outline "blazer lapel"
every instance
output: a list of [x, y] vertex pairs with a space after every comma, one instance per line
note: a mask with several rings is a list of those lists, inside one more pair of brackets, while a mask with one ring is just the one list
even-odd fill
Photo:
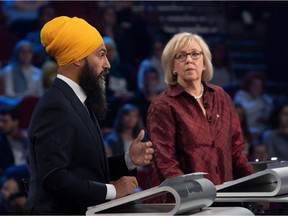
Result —
[[93, 138], [97, 149], [97, 153], [98, 153], [102, 170], [107, 182], [109, 181], [109, 175], [106, 155], [100, 128], [97, 121], [96, 121], [95, 125], [88, 111], [81, 102], [69, 85], [60, 79], [56, 78], [54, 82], [54, 85], [61, 90], [66, 97], [66, 98], [70, 100], [72, 105], [80, 117], [83, 121]]

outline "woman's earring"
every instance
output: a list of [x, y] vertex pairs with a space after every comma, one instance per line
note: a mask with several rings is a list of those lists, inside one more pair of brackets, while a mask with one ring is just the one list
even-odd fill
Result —
[[177, 71], [175, 71], [171, 72], [173, 73], [173, 80], [176, 81], [177, 79]]

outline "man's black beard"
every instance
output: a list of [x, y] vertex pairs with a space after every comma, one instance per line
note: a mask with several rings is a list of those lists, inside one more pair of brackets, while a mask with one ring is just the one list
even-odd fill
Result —
[[87, 96], [87, 98], [85, 102], [90, 112], [92, 112], [100, 119], [104, 119], [107, 109], [107, 103], [105, 95], [105, 84], [103, 79], [102, 81], [101, 74], [106, 73], [108, 72], [103, 70], [100, 74], [100, 75], [96, 76], [90, 66], [87, 60], [85, 58], [85, 64], [82, 70], [80, 77], [80, 85], [83, 89], [85, 92]]

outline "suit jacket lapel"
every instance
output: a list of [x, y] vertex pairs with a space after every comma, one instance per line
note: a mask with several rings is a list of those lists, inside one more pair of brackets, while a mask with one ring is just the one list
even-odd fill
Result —
[[109, 181], [109, 175], [106, 155], [103, 143], [103, 139], [101, 135], [101, 131], [99, 125], [94, 124], [94, 123], [91, 118], [88, 111], [81, 102], [69, 85], [60, 79], [56, 78], [54, 82], [54, 85], [61, 90], [66, 97], [66, 98], [70, 100], [72, 105], [78, 114], [85, 124], [92, 136], [95, 142], [95, 143], [101, 164], [102, 169], [107, 182]]

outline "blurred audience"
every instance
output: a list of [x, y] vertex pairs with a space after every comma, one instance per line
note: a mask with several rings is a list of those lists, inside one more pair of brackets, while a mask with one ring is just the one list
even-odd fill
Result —
[[272, 129], [265, 131], [264, 136], [264, 143], [267, 145], [268, 149], [268, 153], [270, 157], [277, 157], [278, 160], [283, 161], [287, 161], [288, 159], [288, 103], [285, 103], [280, 105], [276, 107], [271, 116]]
[[213, 56], [212, 60], [214, 73], [213, 76], [212, 80], [210, 82], [213, 84], [218, 85], [224, 87], [228, 86], [234, 83], [235, 81], [235, 76], [230, 68], [230, 64], [228, 56], [228, 50], [224, 39], [217, 39], [219, 40], [215, 41], [211, 48], [212, 56]]
[[10, 64], [3, 68], [2, 75], [5, 82], [5, 91], [4, 95], [8, 97], [15, 97], [32, 95], [36, 96], [40, 96], [42, 93], [42, 83], [41, 70], [37, 67], [32, 64], [33, 56], [33, 49], [31, 43], [25, 40], [21, 40], [16, 44]]
[[3, 174], [9, 166], [17, 165], [15, 166], [26, 164], [27, 160], [27, 146], [28, 142], [26, 134], [19, 128], [20, 115], [19, 110], [15, 107], [8, 107], [0, 110], [0, 174]]
[[11, 31], [12, 32], [16, 34], [19, 39], [23, 39], [27, 33], [28, 32], [37, 28], [37, 9], [48, 2], [44, 0], [28, 1], [8, 0], [10, 1], [1, 1], [2, 6], [2, 10], [6, 17], [7, 25]]
[[128, 151], [129, 151], [130, 146], [139, 133], [143, 128], [143, 124], [139, 111], [136, 106], [129, 104], [125, 104], [118, 112], [114, 123], [113, 132], [107, 136], [104, 140], [107, 154], [108, 157], [114, 155], [122, 154]]
[[35, 66], [41, 67], [43, 63], [47, 60], [51, 58], [46, 52], [40, 40], [40, 31], [44, 24], [52, 19], [56, 17], [56, 12], [54, 8], [51, 4], [47, 3], [38, 8], [37, 15], [38, 13], [38, 28], [34, 31], [29, 32], [26, 36], [26, 40], [30, 42], [32, 45], [34, 53], [34, 57], [33, 62]]
[[113, 39], [117, 45], [120, 54], [120, 58], [125, 61], [125, 64], [130, 58], [127, 56], [130, 55], [130, 50], [129, 35], [128, 37], [129, 32], [125, 31], [125, 29], [123, 25], [121, 25], [120, 20], [118, 20], [117, 12], [115, 7], [114, 6], [116, 3], [107, 4], [107, 2], [104, 3], [99, 11], [99, 17], [97, 20], [95, 25], [98, 30], [103, 37], [109, 37]]
[[[11, 178], [9, 179], [7, 179], [3, 184], [1, 188], [0, 199], [0, 214], [13, 214], [14, 212], [14, 210], [11, 205], [10, 198], [15, 194], [20, 192], [20, 187], [18, 183], [15, 179]], [[22, 211], [21, 211], [20, 214], [24, 212]]]
[[261, 161], [265, 161], [269, 160], [268, 152], [267, 147], [261, 140], [262, 139], [260, 139], [255, 141], [250, 145], [249, 152], [249, 158], [248, 156], [249, 161], [257, 161], [255, 162]]
[[143, 121], [146, 128], [147, 115], [147, 112], [152, 101], [160, 92], [158, 91], [159, 79], [159, 75], [157, 70], [153, 67], [148, 67], [143, 70], [143, 75], [142, 84], [143, 88], [138, 90], [136, 94], [129, 100], [129, 103], [131, 103], [137, 106], [143, 119]]
[[164, 43], [162, 38], [157, 36], [154, 40], [153, 43], [153, 50], [152, 54], [149, 59], [144, 59], [140, 64], [138, 72], [138, 76], [137, 80], [138, 84], [138, 88], [139, 90], [143, 90], [144, 86], [143, 85], [143, 80], [144, 72], [147, 68], [152, 67], [153, 67], [157, 70], [158, 74], [159, 82], [158, 87], [158, 91], [163, 91], [167, 86], [165, 82], [163, 69], [162, 68], [161, 61], [161, 57], [164, 47]]
[[26, 197], [24, 193], [19, 191], [19, 192], [14, 193], [10, 195], [10, 200], [9, 198], [11, 210], [10, 214], [17, 215], [19, 215], [24, 214], [25, 210], [24, 208], [25, 206], [26, 201]]
[[239, 104], [235, 104], [236, 112], [238, 113], [239, 119], [241, 125], [242, 133], [243, 131], [244, 140], [246, 145], [245, 146], [245, 150], [248, 157], [250, 145], [252, 144], [252, 136], [249, 130], [247, 123], [247, 119], [245, 111], [243, 107]]
[[245, 78], [242, 84], [242, 89], [241, 89], [235, 93], [234, 100], [235, 104], [241, 104], [245, 110], [247, 117], [247, 121], [249, 129], [251, 133], [257, 136], [261, 134], [264, 130], [268, 128], [269, 117], [271, 112], [273, 108], [273, 101], [272, 97], [264, 93], [265, 84], [266, 80], [264, 73], [260, 72], [249, 72]]
[[5, 86], [4, 83], [5, 83], [3, 78], [4, 77], [0, 76], [0, 96], [4, 94], [5, 90]]
[[103, 37], [104, 42], [107, 50], [107, 57], [110, 63], [111, 67], [109, 71], [109, 73], [106, 80], [107, 86], [106, 90], [108, 97], [113, 96], [119, 98], [123, 98], [123, 100], [125, 100], [133, 95], [133, 93], [128, 91], [128, 84], [125, 75], [129, 76], [130, 72], [126, 70], [126, 69], [121, 63], [119, 54], [116, 45], [115, 41], [110, 37]]

